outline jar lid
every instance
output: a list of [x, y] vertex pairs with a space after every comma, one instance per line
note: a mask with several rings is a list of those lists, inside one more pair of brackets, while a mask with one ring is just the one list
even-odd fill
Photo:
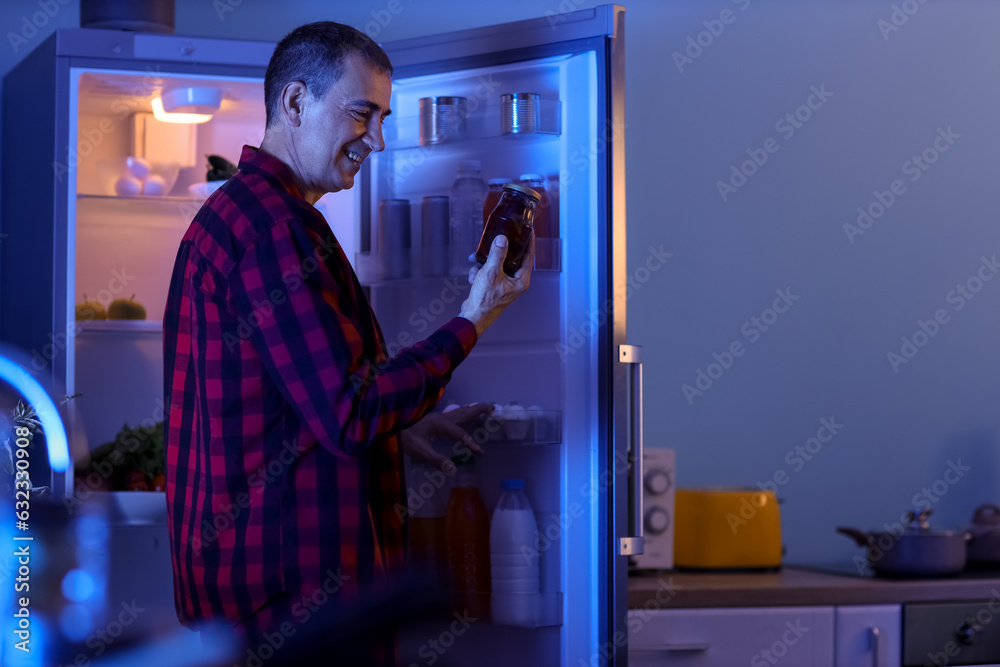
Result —
[[512, 190], [533, 198], [536, 202], [540, 200], [540, 194], [530, 188], [512, 183], [508, 183], [504, 185], [504, 190]]
[[508, 178], [493, 178], [488, 180], [488, 185], [504, 185], [507, 183], [513, 182]]
[[538, 174], [532, 173], [526, 173], [520, 175], [520, 181], [524, 182], [525, 181], [542, 181], [544, 180], [542, 176]]

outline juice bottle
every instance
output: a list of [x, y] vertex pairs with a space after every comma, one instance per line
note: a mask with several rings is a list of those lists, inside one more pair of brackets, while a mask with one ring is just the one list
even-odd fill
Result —
[[490, 215], [500, 200], [503, 187], [506, 183], [511, 182], [511, 179], [501, 178], [496, 178], [488, 180], [488, 191], [483, 210], [483, 226], [484, 230]]
[[449, 577], [458, 611], [468, 610], [471, 615], [480, 618], [488, 617], [490, 581], [490, 520], [475, 484], [474, 464], [471, 457], [453, 457], [457, 469], [445, 515]]
[[535, 207], [533, 227], [536, 240], [536, 246], [535, 269], [551, 269], [554, 264], [553, 256], [554, 248], [551, 239], [558, 238], [558, 223], [553, 210], [552, 202], [545, 185], [545, 180], [542, 175], [531, 173], [521, 174], [518, 184], [531, 189], [539, 194], [539, 200]]
[[527, 173], [521, 175], [518, 184], [532, 189], [539, 195], [539, 200], [534, 209], [534, 221], [533, 225], [536, 238], [551, 238], [553, 235], [550, 228], [550, 202], [543, 177], [539, 174]]
[[[447, 576], [447, 556], [445, 522], [445, 498], [434, 483], [435, 477], [443, 475], [434, 466], [423, 462], [414, 462], [408, 484], [411, 489], [421, 489], [417, 494], [410, 494], [410, 501], [408, 505], [408, 554], [410, 563], [416, 568], [430, 573], [444, 582]], [[436, 492], [426, 498], [423, 493], [424, 488], [434, 488]]]

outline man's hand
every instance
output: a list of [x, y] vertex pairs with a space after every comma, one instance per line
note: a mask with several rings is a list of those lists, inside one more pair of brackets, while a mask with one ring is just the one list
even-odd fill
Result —
[[413, 458], [432, 463], [446, 473], [454, 472], [454, 465], [449, 458], [436, 451], [432, 445], [433, 439], [437, 436], [444, 436], [462, 444], [477, 455], [483, 455], [483, 450], [460, 425], [477, 419], [492, 412], [493, 406], [488, 403], [458, 408], [446, 413], [430, 413], [412, 427], [401, 432], [402, 451]]
[[534, 234], [531, 234], [529, 245], [520, 269], [511, 277], [505, 274], [502, 267], [508, 249], [506, 236], [499, 235], [495, 238], [486, 264], [481, 267], [475, 267], [470, 270], [469, 281], [472, 286], [469, 296], [462, 305], [460, 316], [469, 320], [475, 327], [479, 336], [496, 320], [498, 316], [528, 288], [533, 267], [535, 254]]

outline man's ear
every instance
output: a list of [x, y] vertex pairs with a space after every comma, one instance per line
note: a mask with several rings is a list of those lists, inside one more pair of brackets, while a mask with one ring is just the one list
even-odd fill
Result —
[[280, 100], [280, 108], [281, 116], [290, 126], [297, 127], [300, 125], [307, 101], [308, 91], [303, 81], [292, 81], [287, 84], [283, 90]]

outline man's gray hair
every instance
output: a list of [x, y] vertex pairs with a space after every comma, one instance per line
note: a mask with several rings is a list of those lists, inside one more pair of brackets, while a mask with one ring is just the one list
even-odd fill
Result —
[[266, 71], [264, 84], [266, 113], [266, 125], [270, 127], [279, 110], [281, 92], [292, 81], [302, 81], [315, 98], [322, 99], [328, 88], [342, 76], [344, 59], [352, 53], [360, 54], [377, 72], [392, 76], [392, 66], [386, 54], [377, 43], [365, 34], [350, 26], [329, 21], [321, 21], [300, 26], [284, 37], [275, 48]]

